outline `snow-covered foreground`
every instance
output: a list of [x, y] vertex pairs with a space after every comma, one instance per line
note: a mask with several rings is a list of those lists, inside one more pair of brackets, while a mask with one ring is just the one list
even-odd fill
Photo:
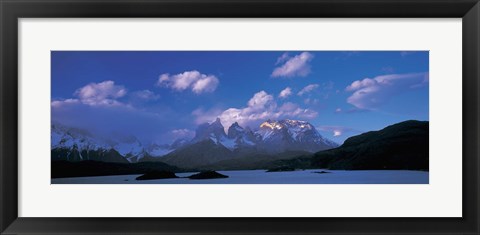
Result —
[[[217, 179], [195, 180], [191, 180], [187, 178], [148, 180], [138, 181], [134, 179], [141, 175], [126, 175], [70, 178], [58, 178], [50, 180], [52, 184], [429, 184], [429, 173], [422, 171], [394, 170], [369, 170], [353, 171], [331, 170], [324, 170], [332, 173], [321, 174], [313, 173], [323, 170], [303, 170], [288, 172], [265, 172], [265, 170], [226, 171], [217, 171], [220, 173], [229, 176], [229, 178]], [[190, 176], [195, 173], [177, 173], [177, 176], [182, 177]]]

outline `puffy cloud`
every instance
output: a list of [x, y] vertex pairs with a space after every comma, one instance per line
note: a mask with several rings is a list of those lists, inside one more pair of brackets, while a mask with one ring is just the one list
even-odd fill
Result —
[[319, 114], [313, 110], [301, 108], [299, 105], [289, 102], [280, 106], [276, 103], [273, 96], [264, 91], [261, 91], [254, 94], [252, 98], [247, 103], [247, 107], [235, 108], [231, 108], [221, 111], [217, 110], [205, 111], [202, 109], [198, 109], [191, 113], [196, 117], [196, 122], [197, 124], [215, 120], [218, 116], [226, 129], [232, 124], [236, 122], [245, 127], [246, 126], [255, 127], [262, 122], [268, 119], [296, 118], [303, 119], [311, 119], [316, 117]]
[[374, 79], [366, 78], [362, 80], [357, 80], [353, 82], [352, 83], [351, 85], [347, 86], [345, 90], [348, 91], [354, 91], [363, 88], [371, 86], [373, 86], [377, 83]]
[[309, 93], [314, 90], [318, 88], [320, 86], [317, 84], [311, 84], [304, 87], [304, 88], [297, 93], [297, 95], [301, 96], [305, 94]]
[[286, 61], [281, 66], [274, 69], [271, 75], [273, 77], [290, 77], [299, 76], [303, 77], [308, 75], [310, 72], [310, 67], [309, 62], [314, 58], [313, 54], [306, 52], [300, 54], [290, 58], [284, 58], [285, 54], [280, 57], [277, 61], [278, 62], [282, 63], [282, 61]]
[[91, 83], [77, 90], [74, 94], [80, 99], [82, 103], [91, 105], [95, 105], [112, 104], [116, 103], [116, 99], [122, 97], [127, 93], [126, 89], [122, 86], [115, 85], [114, 81], [105, 81], [100, 83]]
[[282, 98], [286, 98], [292, 94], [292, 91], [290, 87], [286, 87], [285, 89], [281, 91], [278, 97]]
[[164, 74], [161, 74], [159, 77], [159, 81], [158, 79], [157, 84], [159, 87], [162, 83], [167, 82], [170, 80], [170, 77], [168, 73]]
[[217, 87], [219, 82], [217, 78], [213, 76], [209, 76], [202, 78], [195, 82], [193, 85], [192, 91], [198, 94], [205, 92], [213, 92]]
[[55, 100], [51, 102], [51, 107], [54, 108], [59, 108], [63, 106], [64, 105], [73, 104], [77, 104], [81, 102], [77, 99], [66, 99], [64, 100]]
[[117, 85], [112, 81], [106, 81], [99, 83], [91, 83], [79, 89], [74, 93], [80, 100], [84, 104], [95, 106], [100, 105], [98, 106], [104, 105], [108, 106], [113, 105], [120, 105], [122, 104], [115, 99], [125, 96], [127, 90], [122, 86]]
[[203, 93], [212, 92], [218, 87], [219, 81], [217, 77], [213, 75], [209, 75], [203, 74], [195, 70], [191, 71], [187, 71], [179, 74], [174, 75], [164, 74], [160, 75], [156, 85], [171, 88], [177, 91], [183, 91], [189, 89], [191, 89], [194, 93], [199, 94]]
[[153, 92], [149, 90], [143, 90], [134, 92], [133, 93], [134, 98], [135, 98], [148, 101], [151, 100], [155, 100], [159, 99], [159, 95], [158, 95]]
[[171, 76], [167, 74], [163, 74], [161, 75], [157, 84], [158, 85], [166, 84], [166, 86], [170, 87], [176, 90], [182, 91], [188, 88], [201, 77], [201, 74], [197, 71], [188, 71], [183, 73]]
[[393, 74], [378, 76], [374, 78], [367, 78], [355, 81], [344, 89], [354, 94], [347, 98], [347, 102], [355, 106], [356, 108], [361, 109], [373, 110], [388, 102], [393, 97], [398, 94], [417, 88], [423, 87], [428, 85], [429, 77], [429, 73], [412, 73], [408, 74]]
[[91, 83], [87, 85], [76, 90], [73, 95], [77, 98], [73, 99], [57, 100], [51, 102], [51, 106], [55, 108], [60, 107], [64, 105], [75, 104], [81, 103], [90, 106], [123, 106], [124, 104], [116, 99], [123, 97], [127, 94], [127, 90], [123, 86], [117, 85], [111, 80], [98, 83]]
[[283, 55], [278, 58], [275, 64], [276, 65], [286, 62], [290, 57], [289, 57], [288, 53], [284, 53]]
[[273, 104], [272, 103], [274, 99], [273, 96], [268, 94], [264, 91], [260, 91], [255, 94], [254, 95], [248, 102], [248, 106], [255, 110], [263, 109], [267, 107], [267, 105]]

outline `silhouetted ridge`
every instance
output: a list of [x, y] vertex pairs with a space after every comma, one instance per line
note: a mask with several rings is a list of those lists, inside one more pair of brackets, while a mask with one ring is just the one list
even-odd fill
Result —
[[348, 138], [343, 145], [337, 148], [318, 152], [309, 157], [302, 157], [289, 160], [278, 161], [273, 165], [282, 166], [288, 166], [296, 168], [321, 168], [347, 170], [429, 170], [429, 121], [417, 121], [411, 120], [395, 124], [378, 131], [372, 131]]

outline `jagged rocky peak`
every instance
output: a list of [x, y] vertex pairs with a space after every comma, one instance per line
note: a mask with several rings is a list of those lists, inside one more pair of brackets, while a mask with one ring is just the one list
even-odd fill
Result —
[[245, 133], [245, 129], [241, 127], [238, 123], [239, 122], [235, 122], [229, 127], [228, 132], [228, 137], [231, 138], [235, 138], [244, 133]]
[[105, 140], [101, 139], [101, 140], [94, 138], [92, 134], [85, 130], [77, 128], [69, 127], [57, 123], [51, 125], [51, 148], [71, 148], [75, 147], [81, 150], [86, 149], [91, 149], [108, 148], [109, 146]]
[[306, 121], [295, 120], [287, 119], [277, 121], [273, 121], [269, 119], [268, 120], [264, 122], [260, 125], [260, 129], [264, 129], [279, 130], [286, 128], [296, 128], [300, 129], [313, 130], [315, 129], [313, 125]]
[[255, 133], [247, 126], [244, 128], [239, 125], [237, 121], [229, 127], [228, 132], [228, 138], [233, 140], [234, 142], [234, 148], [249, 147], [256, 145], [261, 139], [260, 135], [259, 135]]
[[217, 117], [215, 120], [215, 121], [207, 123], [210, 126], [214, 128], [224, 128], [224, 127], [221, 122], [221, 119]]
[[312, 124], [306, 121], [283, 119], [285, 120], [276, 121], [268, 120], [262, 123], [258, 132], [262, 137], [263, 147], [269, 151], [302, 150], [312, 152], [332, 148], [338, 146], [337, 144], [322, 137]]
[[210, 139], [214, 141], [214, 142], [218, 142], [223, 139], [227, 137], [223, 126], [220, 119], [218, 117], [214, 122], [210, 123], [206, 123], [199, 125], [197, 129], [196, 130], [195, 136], [192, 141], [193, 142], [197, 142]]
[[291, 127], [296, 127], [302, 129], [312, 130], [315, 129], [313, 125], [306, 121], [295, 120], [285, 119], [286, 120], [282, 120], [279, 122], [286, 126], [290, 128]]

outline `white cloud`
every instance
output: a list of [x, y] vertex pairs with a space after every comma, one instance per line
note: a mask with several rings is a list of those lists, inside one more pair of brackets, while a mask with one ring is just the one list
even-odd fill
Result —
[[289, 59], [290, 58], [288, 54], [289, 53], [284, 53], [283, 55], [278, 58], [275, 64], [276, 65], [283, 63]]
[[320, 86], [317, 84], [311, 84], [306, 86], [296, 94], [299, 96], [301, 96], [305, 94], [309, 93], [314, 90], [318, 88]]
[[347, 86], [345, 90], [349, 92], [354, 92], [351, 96], [347, 98], [347, 102], [355, 106], [356, 108], [361, 109], [373, 110], [388, 102], [394, 96], [412, 89], [423, 87], [428, 85], [429, 79], [429, 73], [411, 73], [409, 74], [394, 74], [378, 76], [374, 78], [366, 78], [362, 80], [354, 81], [351, 85]]
[[266, 107], [271, 105], [274, 99], [272, 95], [270, 95], [264, 91], [260, 91], [255, 94], [254, 95], [248, 102], [248, 106], [255, 110], [262, 109]]
[[237, 122], [242, 126], [256, 127], [259, 123], [269, 119], [295, 118], [304, 119], [311, 119], [316, 117], [318, 113], [312, 110], [299, 107], [298, 105], [290, 102], [284, 104], [280, 106], [276, 103], [273, 96], [264, 91], [259, 91], [247, 102], [247, 107], [235, 108], [229, 108], [222, 111], [217, 110], [205, 111], [202, 109], [198, 109], [191, 113], [196, 117], [196, 123], [198, 124], [215, 120], [218, 116], [226, 129], [235, 122]]
[[127, 94], [127, 90], [123, 86], [117, 85], [111, 80], [98, 83], [91, 83], [87, 85], [76, 90], [73, 95], [77, 98], [73, 99], [57, 100], [51, 101], [51, 106], [55, 108], [60, 107], [64, 105], [75, 104], [81, 103], [90, 106], [124, 106], [124, 104], [117, 100]]
[[164, 74], [160, 75], [158, 80], [156, 84], [158, 86], [162, 86], [170, 88], [177, 91], [183, 91], [189, 89], [193, 92], [197, 94], [206, 93], [215, 91], [219, 83], [219, 81], [217, 77], [213, 75], [209, 75], [203, 74], [195, 70], [191, 71], [187, 71], [179, 74], [174, 75]]
[[159, 95], [158, 95], [153, 92], [149, 90], [143, 90], [139, 91], [133, 92], [133, 96], [136, 98], [143, 100], [149, 101], [150, 100], [155, 100], [159, 99]]
[[214, 76], [206, 76], [208, 77], [204, 77], [195, 82], [193, 85], [192, 91], [195, 93], [199, 94], [205, 92], [213, 92], [217, 87], [219, 82], [217, 78]]
[[373, 86], [377, 83], [374, 79], [366, 78], [362, 80], [357, 80], [353, 82], [352, 83], [351, 85], [347, 86], [345, 90], [348, 91], [353, 91], [366, 87]]
[[128, 91], [122, 86], [117, 85], [112, 81], [105, 81], [98, 83], [91, 83], [83, 87], [76, 90], [74, 94], [78, 97], [83, 104], [94, 106], [99, 106], [104, 105], [108, 106], [113, 105], [122, 105], [116, 99], [123, 97]]
[[163, 74], [159, 76], [159, 80], [157, 81], [157, 85], [159, 86], [164, 82], [168, 82], [170, 78], [168, 73], [164, 74]]
[[292, 91], [290, 87], [286, 87], [285, 89], [281, 91], [278, 97], [282, 98], [286, 98], [290, 96], [292, 93]]
[[303, 77], [308, 75], [310, 72], [310, 67], [309, 63], [313, 58], [313, 54], [306, 52], [304, 52], [288, 59], [283, 55], [276, 61], [285, 61], [283, 65], [274, 69], [271, 75], [273, 77], [290, 77], [299, 76]]
[[55, 100], [51, 102], [51, 107], [54, 108], [59, 108], [63, 106], [63, 105], [74, 104], [78, 104], [80, 101], [77, 99], [67, 99], [63, 100]]

